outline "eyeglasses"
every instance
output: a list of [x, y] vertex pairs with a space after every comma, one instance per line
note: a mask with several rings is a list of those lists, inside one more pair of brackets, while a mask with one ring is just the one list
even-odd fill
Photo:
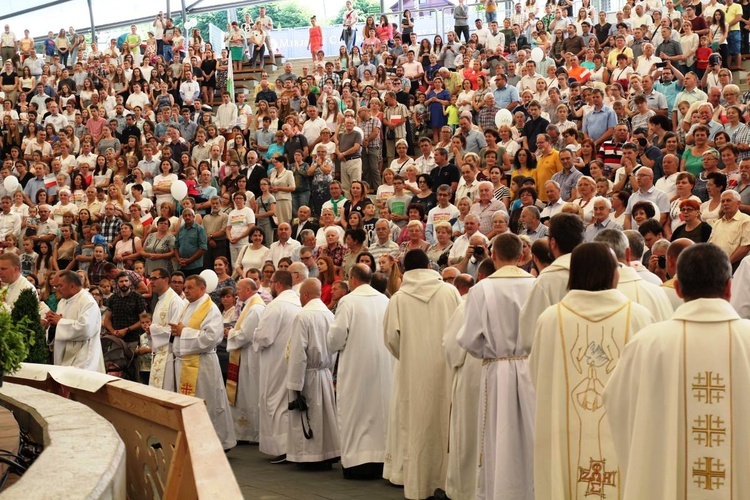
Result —
[[149, 280], [154, 281], [160, 279], [165, 279], [165, 278], [153, 276], [149, 276], [148, 278]]
[[695, 209], [690, 207], [683, 207], [685, 208], [681, 208], [680, 211], [682, 213], [689, 213], [695, 211]]

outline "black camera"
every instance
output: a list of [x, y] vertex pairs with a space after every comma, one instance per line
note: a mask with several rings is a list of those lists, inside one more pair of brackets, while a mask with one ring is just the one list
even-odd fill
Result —
[[290, 411], [297, 410], [303, 412], [308, 410], [308, 406], [305, 398], [302, 394], [298, 394], [297, 398], [295, 400], [288, 403], [288, 410]]
[[480, 246], [475, 246], [474, 249], [474, 255], [478, 257], [480, 257], [484, 255], [484, 247]]
[[658, 265], [659, 268], [662, 269], [666, 269], [666, 257], [665, 255], [661, 255], [657, 257]]

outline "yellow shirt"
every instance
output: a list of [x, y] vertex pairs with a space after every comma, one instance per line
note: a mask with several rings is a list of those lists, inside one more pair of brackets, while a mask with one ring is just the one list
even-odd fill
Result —
[[617, 56], [621, 53], [625, 54], [631, 61], [633, 57], [632, 49], [628, 47], [624, 47], [622, 51], [616, 50], [618, 49], [614, 49], [608, 54], [607, 64], [615, 66], [617, 65]]
[[538, 157], [537, 164], [536, 188], [538, 192], [538, 198], [546, 202], [548, 201], [544, 187], [544, 184], [551, 179], [554, 174], [562, 170], [562, 165], [559, 156], [559, 152], [552, 148], [551, 151], [546, 155]]
[[[741, 4], [734, 3], [730, 6], [726, 7], [725, 13], [726, 15], [726, 21], [727, 26], [734, 20], [736, 16], [742, 17], [743, 12]], [[738, 22], [729, 28], [729, 31], [735, 31], [740, 30], [741, 22]]]

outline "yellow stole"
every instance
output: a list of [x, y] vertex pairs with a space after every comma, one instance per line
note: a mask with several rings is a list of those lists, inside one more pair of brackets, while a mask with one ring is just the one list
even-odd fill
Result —
[[[237, 394], [239, 378], [239, 371], [241, 359], [241, 353], [242, 349], [234, 349], [229, 352], [229, 359], [228, 372], [226, 386], [227, 397], [230, 405], [235, 407]], [[264, 304], [264, 302], [258, 293], [255, 293], [244, 306], [242, 311], [235, 325], [235, 329], [240, 329], [245, 317], [246, 313], [250, 310], [252, 306]]]
[[[181, 357], [181, 370], [178, 391], [179, 393], [190, 396], [195, 396], [199, 370], [200, 354], [189, 354]], [[205, 296], [204, 302], [198, 306], [184, 326], [194, 329], [200, 330], [201, 324], [207, 316], [213, 303], [209, 297]]]

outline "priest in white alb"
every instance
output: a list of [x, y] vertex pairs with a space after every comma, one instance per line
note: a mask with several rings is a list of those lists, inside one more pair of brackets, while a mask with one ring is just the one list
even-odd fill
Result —
[[384, 322], [384, 334], [386, 347], [398, 361], [398, 368], [394, 375], [387, 441], [387, 450], [383, 476], [394, 484], [403, 484], [405, 498], [422, 499], [432, 496], [435, 490], [444, 486], [446, 475], [452, 374], [445, 360], [442, 342], [442, 332], [460, 302], [460, 297], [456, 289], [443, 281], [438, 273], [430, 268], [429, 258], [423, 250], [416, 249], [407, 252], [404, 258], [405, 271], [401, 287], [392, 297], [386, 311]]
[[178, 393], [204, 399], [207, 411], [224, 450], [228, 450], [236, 446], [235, 433], [216, 350], [223, 337], [223, 324], [221, 312], [206, 292], [206, 282], [201, 276], [193, 275], [185, 279], [184, 293], [188, 303], [180, 317], [179, 323], [171, 325], [171, 332], [174, 337], [173, 348], [175, 359], [175, 377]]
[[64, 271], [57, 274], [57, 286], [55, 292], [61, 299], [58, 304], [57, 313], [49, 311], [45, 317], [48, 324], [57, 326], [54, 344], [54, 365], [71, 366], [87, 370], [105, 373], [104, 362], [100, 338], [101, 322], [101, 312], [95, 300], [87, 290], [83, 289], [80, 277], [74, 271]]
[[174, 357], [172, 349], [171, 336], [171, 324], [177, 324], [185, 307], [183, 301], [169, 285], [170, 276], [167, 270], [162, 268], [157, 268], [150, 272], [149, 279], [152, 294], [158, 298], [152, 315], [152, 321], [147, 332], [153, 353], [150, 376], [149, 385], [170, 391], [176, 391], [174, 368]]
[[253, 349], [260, 354], [259, 437], [259, 450], [263, 453], [275, 457], [272, 462], [279, 463], [284, 461], [287, 453], [289, 424], [288, 419], [288, 391], [286, 385], [288, 353], [287, 348], [295, 316], [301, 309], [299, 297], [292, 289], [293, 283], [291, 274], [287, 271], [281, 270], [275, 272], [271, 280], [271, 292], [274, 298], [267, 306], [261, 317], [253, 336]]
[[473, 473], [477, 478], [476, 498], [484, 500], [507, 498], [530, 500], [534, 498], [533, 489], [532, 461], [535, 396], [529, 371], [528, 352], [522, 349], [518, 341], [518, 320], [521, 308], [526, 300], [534, 282], [534, 277], [516, 266], [522, 252], [522, 243], [519, 237], [511, 233], [498, 235], [493, 244], [492, 258], [497, 270], [486, 279], [479, 282], [470, 292], [466, 301], [465, 325], [458, 335], [458, 344], [482, 363], [481, 371], [477, 443], [478, 456]]
[[622, 231], [614, 229], [604, 229], [595, 236], [594, 241], [607, 244], [613, 251], [620, 264], [619, 275], [617, 289], [632, 301], [643, 306], [651, 312], [655, 321], [663, 321], [670, 318], [673, 311], [671, 303], [662, 287], [649, 282], [640, 277], [636, 270], [629, 266], [631, 259], [631, 253], [628, 239]]
[[330, 460], [340, 456], [340, 446], [332, 372], [336, 361], [336, 354], [330, 352], [327, 346], [326, 337], [334, 318], [333, 314], [320, 298], [321, 294], [321, 282], [314, 277], [303, 281], [300, 286], [300, 301], [302, 309], [295, 318], [291, 333], [287, 377], [287, 387], [290, 391], [289, 422], [289, 439], [287, 461], [298, 463], [322, 463], [330, 468]]
[[[435, 492], [435, 498], [442, 498], [441, 492], [451, 499], [475, 498], [478, 452], [477, 445], [479, 396], [482, 365], [481, 361], [470, 356], [457, 342], [457, 336], [464, 325], [466, 297], [476, 282], [470, 274], [458, 274], [453, 282], [461, 297], [461, 302], [449, 320], [443, 332], [443, 345], [447, 362], [453, 374], [451, 393], [451, 410], [449, 424], [449, 449], [445, 488]], [[477, 278], [494, 272], [494, 266], [488, 257], [476, 265]], [[487, 267], [493, 268], [488, 272]]]
[[672, 319], [641, 330], [625, 348], [604, 392], [604, 400], [620, 467], [622, 496], [627, 500], [717, 499], [746, 498], [750, 489], [750, 397], [750, 321], [741, 318], [729, 303], [732, 284], [731, 265], [725, 252], [714, 244], [701, 243], [686, 248], [678, 258], [676, 291], [686, 302], [675, 311]]
[[536, 390], [536, 408], [534, 458], [534, 486], [536, 499], [583, 499], [592, 496], [614, 500], [621, 499], [622, 488], [617, 459], [602, 400], [602, 393], [609, 377], [617, 365], [623, 348], [639, 330], [653, 322], [652, 314], [645, 308], [627, 299], [617, 288], [619, 265], [608, 245], [598, 242], [582, 244], [572, 252], [569, 285], [569, 291], [559, 303], [548, 308], [538, 319], [530, 359], [531, 378]]
[[341, 445], [341, 462], [345, 479], [374, 479], [382, 476], [385, 457], [386, 427], [389, 413], [392, 383], [393, 359], [383, 343], [383, 321], [389, 299], [371, 286], [372, 272], [365, 264], [354, 264], [349, 273], [350, 293], [340, 299], [336, 309], [335, 317], [327, 336], [329, 351], [339, 353], [336, 391], [338, 420]]
[[237, 321], [233, 327], [228, 329], [227, 336], [227, 350], [229, 354], [229, 364], [226, 388], [233, 419], [236, 437], [239, 441], [258, 442], [259, 424], [259, 354], [252, 349], [252, 339], [266, 306], [258, 291], [258, 286], [252, 279], [244, 278], [237, 283], [237, 295], [239, 300], [243, 302], [243, 306]]
[[750, 283], [750, 256], [746, 256], [741, 262], [734, 274], [732, 282], [731, 298], [730, 300], [731, 304], [740, 316], [745, 319], [750, 319], [750, 286], [747, 285]]
[[570, 270], [570, 254], [576, 246], [584, 241], [584, 224], [579, 216], [567, 213], [558, 213], [551, 218], [547, 235], [549, 250], [555, 260], [539, 274], [532, 287], [528, 297], [520, 312], [518, 341], [520, 350], [524, 352], [530, 352], [534, 336], [534, 329], [537, 318], [550, 306], [558, 303], [567, 292], [567, 286]]

